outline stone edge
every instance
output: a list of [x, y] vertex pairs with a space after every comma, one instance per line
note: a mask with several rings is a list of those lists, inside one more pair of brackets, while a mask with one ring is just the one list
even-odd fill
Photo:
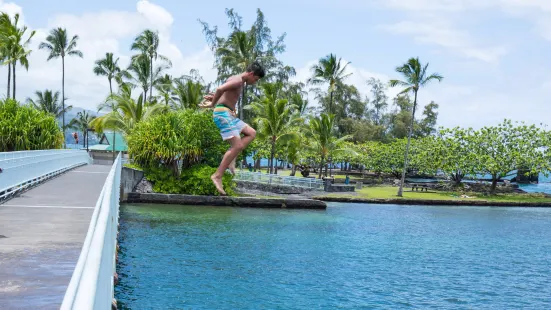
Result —
[[319, 196], [312, 199], [329, 202], [358, 203], [385, 204], [414, 205], [433, 205], [456, 206], [477, 206], [500, 207], [542, 207], [546, 208], [551, 207], [551, 202], [546, 203], [544, 202], [495, 202], [483, 200], [434, 200], [412, 199], [382, 199], [370, 198], [372, 199], [360, 198], [332, 197]]
[[215, 206], [240, 207], [253, 208], [272, 208], [295, 209], [327, 209], [327, 204], [321, 200], [311, 199], [294, 199], [272, 198], [237, 197], [217, 196], [199, 196], [174, 194], [140, 193], [132, 192], [127, 195], [125, 203], [147, 203], [170, 204], [192, 205]]

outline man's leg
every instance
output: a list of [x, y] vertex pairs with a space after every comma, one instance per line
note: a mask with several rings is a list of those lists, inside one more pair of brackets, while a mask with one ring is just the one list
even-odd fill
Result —
[[229, 150], [225, 154], [216, 172], [211, 177], [217, 189], [222, 195], [226, 195], [222, 185], [222, 178], [225, 170], [229, 167], [231, 168], [231, 163], [235, 161], [240, 152], [250, 144], [254, 139], [256, 135], [256, 131], [252, 128], [250, 126], [246, 126], [242, 131], [244, 137], [235, 136], [228, 140], [231, 146]]
[[211, 178], [220, 194], [227, 195], [223, 189], [222, 183], [222, 179], [224, 172], [229, 166], [234, 159], [236, 158], [243, 148], [243, 144], [239, 136], [235, 136], [228, 140], [231, 146], [229, 150], [225, 153], [223, 158], [216, 172], [211, 177]]
[[[241, 132], [245, 135], [241, 138], [241, 141], [243, 145], [243, 149], [245, 149], [254, 139], [256, 135], [256, 131], [252, 128], [250, 126], [246, 125]], [[229, 165], [228, 168], [231, 172], [231, 173], [235, 175], [236, 160], [237, 156], [236, 156]]]

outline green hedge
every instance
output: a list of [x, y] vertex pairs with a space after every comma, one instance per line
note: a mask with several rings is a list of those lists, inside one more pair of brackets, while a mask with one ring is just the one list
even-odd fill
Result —
[[211, 111], [183, 110], [185, 111], [171, 111], [167, 113], [154, 116], [136, 125], [133, 131], [127, 137], [129, 154], [133, 161], [143, 167], [163, 165], [177, 174], [176, 161], [181, 159], [183, 168], [188, 168], [196, 164], [206, 164], [210, 166], [218, 166], [229, 145], [223, 141], [216, 126], [213, 121]]
[[[202, 195], [219, 195], [210, 177], [215, 173], [216, 169], [205, 165], [197, 165], [190, 168], [184, 169], [179, 176], [174, 176], [171, 170], [165, 167], [153, 168], [146, 169], [145, 174], [147, 179], [153, 183], [153, 190], [158, 193], [175, 194]], [[236, 186], [230, 173], [225, 173], [223, 180], [224, 189], [229, 196], [235, 195], [234, 190]]]
[[21, 105], [16, 101], [12, 99], [0, 100], [0, 152], [4, 152], [26, 150], [35, 150], [54, 149], [61, 148], [63, 144], [63, 134], [56, 121], [54, 116], [45, 112], [37, 110], [33, 107], [26, 105]]

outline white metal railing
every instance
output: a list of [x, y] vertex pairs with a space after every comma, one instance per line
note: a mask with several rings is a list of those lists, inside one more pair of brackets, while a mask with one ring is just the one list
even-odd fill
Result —
[[0, 189], [0, 200], [7, 198], [18, 192], [49, 178], [81, 165], [89, 164], [93, 161], [86, 151], [80, 150], [42, 150], [38, 151], [0, 152]]
[[86, 237], [76, 266], [66, 292], [60, 309], [64, 310], [69, 309], [81, 310], [92, 309], [111, 309], [114, 293], [114, 273], [116, 269], [116, 248], [119, 213], [119, 205], [121, 173], [121, 153], [119, 153], [110, 171], [95, 207]]
[[323, 181], [318, 179], [301, 177], [283, 176], [271, 174], [266, 174], [259, 172], [252, 172], [236, 171], [235, 180], [247, 181], [268, 184], [273, 184], [284, 185], [314, 189], [322, 190], [324, 189], [324, 185]]

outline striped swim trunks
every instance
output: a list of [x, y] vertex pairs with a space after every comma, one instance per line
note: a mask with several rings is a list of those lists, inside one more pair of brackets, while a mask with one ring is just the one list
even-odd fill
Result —
[[239, 137], [241, 132], [247, 125], [247, 124], [242, 121], [238, 118], [232, 115], [232, 110], [222, 104], [217, 104], [214, 110], [213, 114], [213, 118], [216, 125], [219, 129], [223, 140], [227, 140], [235, 137]]

